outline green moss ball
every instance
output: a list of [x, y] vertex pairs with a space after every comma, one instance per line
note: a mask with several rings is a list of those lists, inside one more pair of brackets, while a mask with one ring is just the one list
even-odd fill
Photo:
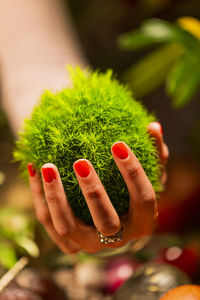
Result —
[[15, 160], [20, 161], [22, 173], [27, 177], [27, 164], [32, 161], [39, 171], [43, 164], [51, 162], [58, 167], [66, 194], [72, 208], [77, 217], [88, 223], [92, 223], [92, 219], [85, 200], [79, 186], [73, 170], [73, 163], [77, 160], [83, 158], [87, 159], [92, 163], [104, 186], [115, 208], [119, 215], [127, 212], [129, 204], [129, 197], [126, 185], [117, 167], [111, 154], [111, 146], [118, 141], [122, 141], [128, 144], [137, 156], [143, 167], [153, 186], [155, 191], [160, 190], [160, 184], [159, 180], [160, 172], [160, 167], [158, 161], [158, 155], [152, 139], [147, 132], [147, 127], [149, 123], [156, 120], [153, 115], [149, 115], [144, 107], [133, 98], [130, 91], [113, 78], [112, 71], [108, 71], [104, 74], [99, 72], [83, 71], [78, 68], [71, 70], [72, 87], [68, 87], [54, 94], [49, 91], [45, 91], [38, 106], [37, 105], [33, 111], [31, 118], [25, 121], [24, 130], [20, 135], [14, 154]]

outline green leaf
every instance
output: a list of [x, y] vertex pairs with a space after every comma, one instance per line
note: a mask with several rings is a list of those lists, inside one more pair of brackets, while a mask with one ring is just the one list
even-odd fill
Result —
[[191, 65], [190, 64], [190, 69], [185, 73], [182, 74], [184, 75], [180, 83], [177, 87], [175, 92], [173, 96], [173, 101], [172, 103], [175, 108], [180, 108], [184, 106], [192, 100], [192, 98], [195, 94], [199, 88], [200, 80], [200, 59], [199, 61]]
[[191, 47], [200, 47], [200, 43], [199, 42], [193, 35], [176, 24], [170, 23], [166, 21], [159, 19], [151, 19], [144, 22], [141, 27], [141, 31], [145, 34], [149, 36], [162, 43], [163, 42], [179, 42], [184, 45], [189, 49], [191, 49]]
[[180, 85], [184, 78], [190, 71], [191, 73], [191, 61], [190, 57], [187, 56], [189, 55], [182, 55], [178, 61], [179, 62], [175, 63], [168, 75], [166, 82], [166, 88], [169, 95], [172, 96], [176, 91], [179, 85]]
[[118, 43], [119, 48], [127, 50], [137, 50], [151, 46], [157, 43], [159, 43], [161, 42], [154, 38], [144, 33], [139, 30], [134, 30], [119, 36], [117, 43]]
[[15, 239], [13, 238], [18, 235], [31, 237], [33, 236], [34, 228], [34, 223], [33, 219], [31, 215], [27, 213], [27, 214], [16, 209], [11, 207], [5, 207], [0, 210], [0, 236], [11, 239]]
[[200, 59], [199, 55], [195, 55], [194, 53], [187, 52], [182, 55], [178, 61], [174, 66], [171, 71], [168, 75], [166, 88], [169, 95], [173, 97], [173, 105], [176, 109], [182, 107], [190, 101], [197, 90], [200, 80]]
[[161, 43], [173, 43], [171, 42], [179, 43], [190, 49], [192, 48], [193, 50], [197, 48], [200, 52], [200, 44], [198, 40], [191, 34], [183, 29], [179, 25], [170, 23], [166, 21], [158, 19], [149, 19], [142, 24], [139, 30], [133, 30], [120, 36], [118, 40], [118, 44], [120, 48], [128, 50], [137, 50], [143, 48]]
[[15, 240], [16, 244], [20, 246], [21, 247], [26, 250], [29, 255], [34, 257], [38, 257], [40, 252], [39, 253], [39, 249], [38, 247], [34, 241], [26, 237], [19, 237], [15, 238]]
[[6, 268], [10, 269], [15, 264], [17, 260], [16, 253], [12, 245], [5, 243], [7, 242], [1, 241], [0, 242], [0, 263]]
[[182, 52], [182, 48], [178, 45], [174, 44], [171, 44], [164, 46], [153, 52], [141, 60], [136, 64], [131, 67], [124, 75], [122, 79], [129, 84], [137, 97], [141, 97], [147, 94], [152, 91], [160, 85], [163, 84], [170, 69], [174, 62], [179, 57]]

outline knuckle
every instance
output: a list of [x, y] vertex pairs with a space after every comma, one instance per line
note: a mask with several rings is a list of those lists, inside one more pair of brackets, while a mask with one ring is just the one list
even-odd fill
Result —
[[127, 174], [128, 176], [131, 180], [136, 178], [138, 176], [140, 169], [140, 165], [138, 161], [135, 165], [130, 168], [127, 169]]
[[148, 191], [147, 191], [142, 194], [141, 197], [143, 204], [147, 205], [155, 203], [156, 199], [156, 196], [154, 191], [152, 190]]
[[164, 166], [165, 165], [169, 157], [169, 150], [166, 144], [164, 144], [163, 148], [160, 154], [161, 162]]
[[49, 212], [45, 211], [38, 211], [37, 213], [36, 211], [36, 216], [39, 222], [44, 225], [48, 225], [50, 223], [51, 219]]
[[50, 194], [46, 197], [48, 202], [49, 203], [54, 204], [55, 203], [59, 203], [60, 198], [59, 195], [52, 193]]
[[169, 156], [169, 149], [167, 145], [165, 144], [164, 143], [164, 147], [165, 157], [168, 158]]
[[58, 234], [58, 235], [64, 238], [69, 237], [74, 234], [74, 229], [72, 228], [70, 228], [66, 226], [67, 227], [57, 227], [56, 230]]
[[101, 196], [101, 187], [97, 185], [96, 186], [91, 188], [87, 190], [86, 194], [86, 198], [93, 199], [99, 199]]

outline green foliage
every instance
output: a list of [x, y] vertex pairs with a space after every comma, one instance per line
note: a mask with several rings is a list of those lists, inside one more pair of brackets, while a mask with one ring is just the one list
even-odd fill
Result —
[[147, 46], [151, 46], [156, 44], [173, 42], [182, 44], [189, 48], [193, 46], [196, 47], [196, 41], [195, 37], [176, 24], [172, 24], [166, 21], [161, 20], [157, 19], [151, 19], [144, 21], [139, 30], [134, 30], [119, 37], [119, 45], [125, 49], [133, 50], [137, 49], [141, 49]]
[[17, 258], [15, 250], [12, 245], [8, 242], [4, 241], [0, 241], [0, 262], [2, 266], [9, 269], [9, 268], [13, 267], [17, 260]]
[[0, 264], [6, 268], [10, 268], [16, 263], [18, 255], [24, 254], [24, 253], [34, 257], [37, 257], [39, 254], [39, 250], [37, 246], [33, 240], [34, 238], [34, 224], [33, 220], [30, 215], [28, 215], [16, 209], [8, 207], [5, 207], [0, 209]]
[[[182, 107], [192, 100], [195, 93], [199, 90], [200, 76], [200, 42], [199, 37], [183, 28], [178, 24], [174, 24], [158, 19], [150, 19], [145, 21], [138, 30], [134, 30], [119, 37], [119, 46], [125, 50], [134, 50], [134, 51], [148, 47], [156, 46], [156, 50], [147, 55], [128, 70], [124, 76], [124, 80], [129, 83], [138, 98], [139, 97], [144, 96], [165, 82], [166, 82], [166, 91], [171, 96], [173, 101], [172, 103], [175, 108]], [[192, 27], [199, 26], [198, 20], [191, 18], [186, 18], [188, 28]], [[198, 33], [198, 28], [194, 28], [193, 31]]]
[[129, 198], [127, 188], [117, 168], [110, 151], [112, 144], [121, 140], [128, 144], [132, 149], [140, 161], [146, 173], [154, 187], [155, 191], [159, 191], [160, 187], [159, 177], [160, 171], [157, 154], [153, 139], [148, 136], [147, 129], [147, 125], [156, 118], [152, 115], [148, 115], [147, 111], [143, 108], [141, 104], [133, 99], [130, 91], [112, 78], [112, 72], [108, 71], [105, 75], [98, 72], [83, 72], [77, 67], [75, 71], [71, 69], [71, 73], [73, 84], [73, 88], [65, 88], [61, 91], [54, 94], [47, 90], [42, 96], [39, 105], [34, 109], [31, 119], [25, 122], [25, 129], [17, 143], [17, 148], [14, 153], [15, 159], [21, 163], [21, 169], [24, 175], [27, 176], [27, 163], [33, 162], [39, 171], [44, 163], [50, 162], [55, 164], [59, 170], [67, 197], [76, 215], [84, 221], [88, 223], [92, 222], [87, 205], [79, 187], [76, 177], [73, 171], [73, 163], [78, 159], [83, 158], [87, 159], [92, 163], [98, 174], [108, 194], [118, 213], [121, 214], [127, 211]]
[[178, 46], [173, 44], [168, 44], [170, 45], [165, 45], [154, 51], [145, 57], [124, 73], [123, 78], [124, 81], [130, 84], [134, 92], [138, 97], [142, 97], [149, 93], [160, 85], [166, 80], [166, 76], [170, 71], [174, 63], [180, 54], [181, 50]]

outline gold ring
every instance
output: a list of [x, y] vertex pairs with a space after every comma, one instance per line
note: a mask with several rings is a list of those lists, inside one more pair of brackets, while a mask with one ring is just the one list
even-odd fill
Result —
[[109, 244], [122, 241], [123, 237], [123, 227], [121, 227], [121, 228], [118, 233], [117, 233], [114, 235], [110, 236], [106, 236], [101, 233], [97, 230], [97, 234], [100, 239], [100, 242], [104, 244]]

